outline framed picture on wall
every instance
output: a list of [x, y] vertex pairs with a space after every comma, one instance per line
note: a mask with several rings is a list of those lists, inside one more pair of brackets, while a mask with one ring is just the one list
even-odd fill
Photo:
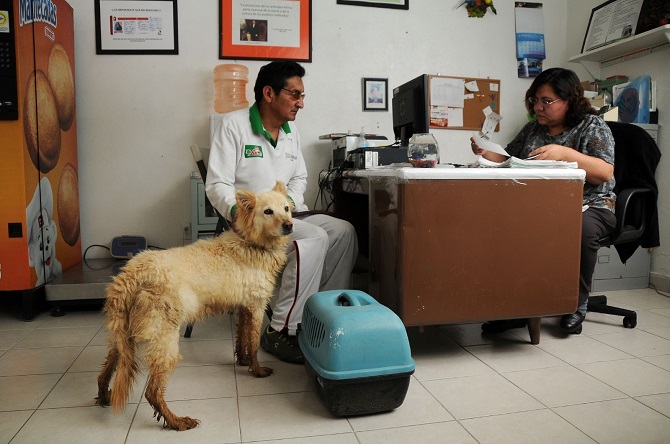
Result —
[[604, 3], [594, 8], [593, 8], [582, 47], [582, 53], [588, 51], [628, 38], [634, 35], [641, 9], [644, 0], [609, 0]]
[[178, 54], [178, 33], [177, 0], [95, 0], [96, 54]]
[[276, 60], [288, 59], [301, 62], [311, 62], [311, 9], [312, 0], [279, 1], [275, 0], [220, 0], [219, 31], [219, 59]]
[[400, 9], [409, 10], [409, 0], [337, 0], [337, 4], [373, 7], [386, 8]]
[[363, 107], [363, 111], [388, 111], [388, 79], [382, 78], [363, 78], [362, 85]]

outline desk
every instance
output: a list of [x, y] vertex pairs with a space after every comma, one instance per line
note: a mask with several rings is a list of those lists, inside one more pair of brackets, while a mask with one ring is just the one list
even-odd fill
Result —
[[368, 230], [359, 237], [368, 247], [370, 263], [369, 291], [372, 296], [395, 311], [406, 326], [418, 326], [518, 318], [537, 318], [528, 324], [532, 343], [539, 343], [539, 317], [574, 312], [577, 308], [581, 235], [581, 210], [585, 171], [577, 169], [498, 169], [446, 168], [424, 169], [402, 168], [352, 171], [345, 173], [341, 192], [335, 206], [336, 215], [349, 208], [348, 199], [354, 202], [362, 192], [367, 195], [368, 227], [358, 225], [357, 230]]

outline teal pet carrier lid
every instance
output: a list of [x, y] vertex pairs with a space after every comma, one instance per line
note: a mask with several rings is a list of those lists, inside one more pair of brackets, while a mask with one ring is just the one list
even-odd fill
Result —
[[301, 330], [298, 336], [298, 340], [305, 357], [320, 376], [327, 379], [337, 380], [401, 374], [412, 374], [415, 368], [405, 327], [400, 319], [393, 311], [379, 303], [367, 293], [355, 290], [333, 290], [316, 293], [307, 300], [303, 313]]

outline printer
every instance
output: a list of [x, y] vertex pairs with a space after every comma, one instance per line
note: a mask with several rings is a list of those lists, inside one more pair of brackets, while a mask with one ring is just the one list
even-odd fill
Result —
[[344, 135], [340, 137], [332, 139], [332, 168], [341, 168], [346, 162], [345, 168], [361, 169], [370, 168], [382, 165], [389, 165], [393, 163], [402, 163], [407, 162], [407, 151], [406, 147], [400, 148], [392, 146], [388, 146], [388, 139], [384, 136], [365, 134], [366, 146], [360, 146], [360, 135]]

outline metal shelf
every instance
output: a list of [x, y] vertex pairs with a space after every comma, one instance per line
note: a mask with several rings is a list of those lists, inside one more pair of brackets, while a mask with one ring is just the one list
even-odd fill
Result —
[[670, 47], [670, 25], [664, 25], [641, 34], [589, 51], [579, 54], [568, 59], [568, 62], [581, 63], [593, 78], [598, 78], [601, 66], [607, 66], [625, 61], [630, 59], [647, 55], [662, 49], [666, 49]]

